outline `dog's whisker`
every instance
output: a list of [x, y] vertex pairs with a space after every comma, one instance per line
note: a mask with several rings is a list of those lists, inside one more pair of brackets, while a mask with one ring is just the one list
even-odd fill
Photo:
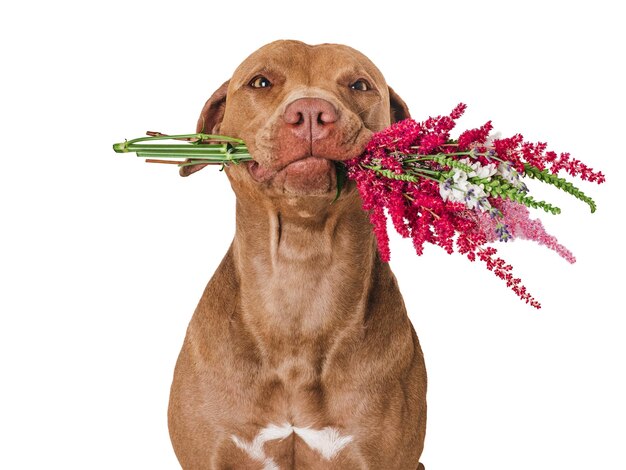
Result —
[[374, 107], [380, 105], [378, 104], [382, 103], [382, 98], [379, 99], [379, 100], [373, 103], [369, 106], [357, 112], [357, 115], [361, 116], [363, 114], [369, 111]]

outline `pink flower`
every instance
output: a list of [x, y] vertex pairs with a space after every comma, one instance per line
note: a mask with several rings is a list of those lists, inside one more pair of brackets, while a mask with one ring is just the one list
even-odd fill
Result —
[[491, 216], [486, 213], [479, 215], [479, 228], [485, 235], [490, 242], [498, 239], [497, 228], [498, 223], [506, 224], [508, 235], [513, 239], [518, 238], [532, 240], [553, 250], [570, 263], [575, 263], [576, 260], [572, 252], [558, 242], [557, 238], [547, 233], [542, 223], [539, 219], [530, 219], [530, 212], [527, 207], [519, 203], [504, 199], [501, 199], [494, 203], [501, 212], [502, 223], [500, 218]]

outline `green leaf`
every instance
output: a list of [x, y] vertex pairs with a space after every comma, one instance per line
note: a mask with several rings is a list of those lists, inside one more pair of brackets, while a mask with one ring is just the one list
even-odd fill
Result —
[[332, 204], [338, 200], [340, 196], [342, 190], [347, 180], [347, 170], [344, 164], [341, 162], [335, 161], [336, 179], [336, 193], [335, 197], [331, 203]]

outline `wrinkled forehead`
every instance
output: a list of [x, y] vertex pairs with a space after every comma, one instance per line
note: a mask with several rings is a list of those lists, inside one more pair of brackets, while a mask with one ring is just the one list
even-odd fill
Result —
[[341, 76], [353, 76], [353, 78], [366, 78], [382, 89], [386, 84], [384, 77], [375, 65], [364, 55], [358, 51], [345, 45], [331, 44], [309, 45], [296, 41], [276, 41], [260, 48], [252, 54], [236, 69], [232, 79], [235, 86], [242, 86], [258, 75], [267, 74], [283, 75], [288, 73], [291, 80], [298, 80], [311, 85], [318, 81], [336, 79]]

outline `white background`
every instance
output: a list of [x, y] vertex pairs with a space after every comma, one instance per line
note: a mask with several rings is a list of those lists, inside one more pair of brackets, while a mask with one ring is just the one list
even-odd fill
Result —
[[617, 2], [484, 1], [376, 2], [281, 2], [261, 0], [254, 2], [28, 2], [2, 7], [0, 98], [0, 216], [0, 469], [179, 469], [169, 441], [165, 416], [171, 376], [188, 321], [203, 289], [231, 241], [234, 229], [234, 198], [224, 175], [211, 168], [184, 180], [171, 166], [147, 165], [135, 157], [113, 154], [111, 143], [142, 135], [147, 129], [177, 134], [192, 131], [203, 102], [250, 52], [274, 39], [348, 43], [372, 58], [418, 119], [449, 112], [460, 100], [470, 105], [458, 128], [477, 126], [490, 118], [504, 135], [521, 132], [530, 140], [548, 141], [552, 149], [569, 152], [607, 174], [606, 185], [579, 184], [599, 205], [592, 216], [584, 204], [554, 189], [541, 194], [564, 210], [559, 217], [535, 213], [579, 258], [572, 266], [547, 249], [521, 240], [499, 249], [544, 306], [539, 312], [525, 306], [482, 266], [430, 246], [421, 259], [413, 254], [410, 241], [393, 239], [391, 261], [422, 344], [429, 373], [429, 424], [423, 460], [429, 470], [626, 469], [625, 340], [623, 219], [624, 91], [623, 46], [626, 40]]

